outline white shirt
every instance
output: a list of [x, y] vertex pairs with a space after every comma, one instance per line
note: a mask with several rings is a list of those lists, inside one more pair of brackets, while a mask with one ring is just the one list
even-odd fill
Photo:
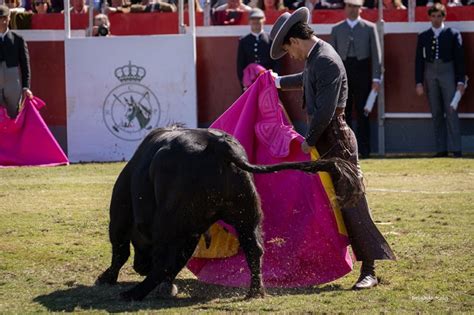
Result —
[[359, 22], [361, 18], [359, 17], [355, 20], [346, 19], [347, 24], [352, 28], [354, 28]]
[[443, 22], [441, 26], [442, 27], [436, 28], [432, 27], [432, 31], [433, 31], [436, 38], [438, 38], [441, 32], [444, 28], [445, 26]]
[[260, 35], [265, 32], [264, 31], [263, 29], [258, 33], [251, 32], [252, 35], [255, 36], [258, 41], [259, 39], [259, 35]]

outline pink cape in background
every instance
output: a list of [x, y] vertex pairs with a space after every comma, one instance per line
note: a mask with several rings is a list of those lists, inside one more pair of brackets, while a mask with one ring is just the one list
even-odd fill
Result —
[[[318, 175], [304, 173], [297, 171], [282, 171], [278, 173], [254, 175], [255, 183], [262, 202], [263, 214], [263, 233], [264, 241], [263, 276], [265, 287], [297, 287], [321, 284], [340, 278], [352, 270], [352, 261], [348, 251], [348, 240], [346, 236], [339, 233], [334, 213], [326, 191]], [[222, 130], [235, 136], [245, 148], [251, 163], [258, 164], [272, 164], [293, 161], [307, 161], [311, 158], [300, 150], [300, 145], [305, 139], [296, 132], [287, 120], [279, 103], [277, 91], [270, 73], [266, 72], [222, 115], [210, 127]], [[188, 268], [203, 282], [231, 286], [248, 287], [250, 282], [250, 273], [243, 253], [240, 248], [236, 255], [225, 258], [193, 258], [188, 264]]]
[[0, 107], [0, 168], [4, 167], [19, 166], [46, 166], [63, 165], [69, 163], [66, 156], [43, 120], [38, 110], [46, 105], [41, 99], [34, 97], [34, 98], [25, 100], [23, 109], [15, 120], [8, 118], [5, 107]]

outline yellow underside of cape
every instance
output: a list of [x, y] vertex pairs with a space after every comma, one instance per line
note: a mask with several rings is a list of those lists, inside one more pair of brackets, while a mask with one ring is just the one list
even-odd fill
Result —
[[[338, 228], [338, 232], [343, 235], [348, 236], [347, 231], [345, 226], [340, 208], [338, 204], [333, 184], [329, 174], [326, 172], [318, 172], [319, 175], [324, 188], [329, 199], [331, 203], [332, 208], [334, 212]], [[318, 152], [315, 148], [312, 148], [311, 153], [311, 158], [313, 161], [318, 160], [320, 156]]]
[[[221, 258], [230, 257], [236, 254], [239, 248], [239, 242], [236, 236], [235, 236], [218, 224], [216, 223], [211, 226], [209, 231], [211, 238], [210, 248], [206, 247], [205, 241], [203, 236], [201, 236], [199, 243], [194, 253], [193, 257], [200, 258]], [[336, 220], [339, 233], [347, 236], [347, 231], [345, 226], [340, 208], [338, 204], [332, 180], [327, 172], [320, 172], [319, 174], [321, 181], [330, 201]], [[311, 152], [311, 159], [315, 160], [319, 159], [319, 154], [314, 147]]]

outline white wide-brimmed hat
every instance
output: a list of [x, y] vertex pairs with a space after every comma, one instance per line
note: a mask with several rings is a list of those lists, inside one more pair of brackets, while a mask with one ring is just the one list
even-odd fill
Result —
[[283, 13], [277, 20], [272, 28], [270, 34], [270, 38], [273, 40], [271, 48], [270, 53], [271, 58], [275, 60], [281, 58], [286, 54], [286, 51], [282, 49], [284, 39], [288, 32], [296, 23], [301, 22], [308, 23], [310, 18], [310, 11], [305, 7], [296, 10], [291, 14], [287, 12]]

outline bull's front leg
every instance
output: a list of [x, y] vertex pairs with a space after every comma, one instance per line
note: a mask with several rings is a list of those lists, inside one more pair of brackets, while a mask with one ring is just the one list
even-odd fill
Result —
[[133, 225], [132, 209], [131, 208], [129, 197], [125, 192], [127, 186], [123, 179], [124, 175], [122, 173], [114, 188], [110, 211], [109, 237], [112, 247], [112, 261], [110, 267], [99, 276], [96, 281], [96, 284], [116, 284], [119, 272], [130, 256], [130, 249], [131, 233]]
[[118, 277], [119, 272], [122, 267], [128, 259], [130, 254], [130, 246], [129, 241], [122, 243], [112, 243], [112, 261], [111, 266], [107, 269], [97, 278], [96, 283], [100, 285], [103, 284], [116, 284]]
[[142, 282], [135, 286], [131, 289], [120, 294], [121, 298], [127, 301], [140, 301], [144, 299], [152, 290], [156, 288], [158, 284], [162, 281], [164, 277], [163, 262], [166, 252], [166, 246], [162, 244], [163, 245], [156, 245], [153, 251], [153, 266], [151, 271]]

